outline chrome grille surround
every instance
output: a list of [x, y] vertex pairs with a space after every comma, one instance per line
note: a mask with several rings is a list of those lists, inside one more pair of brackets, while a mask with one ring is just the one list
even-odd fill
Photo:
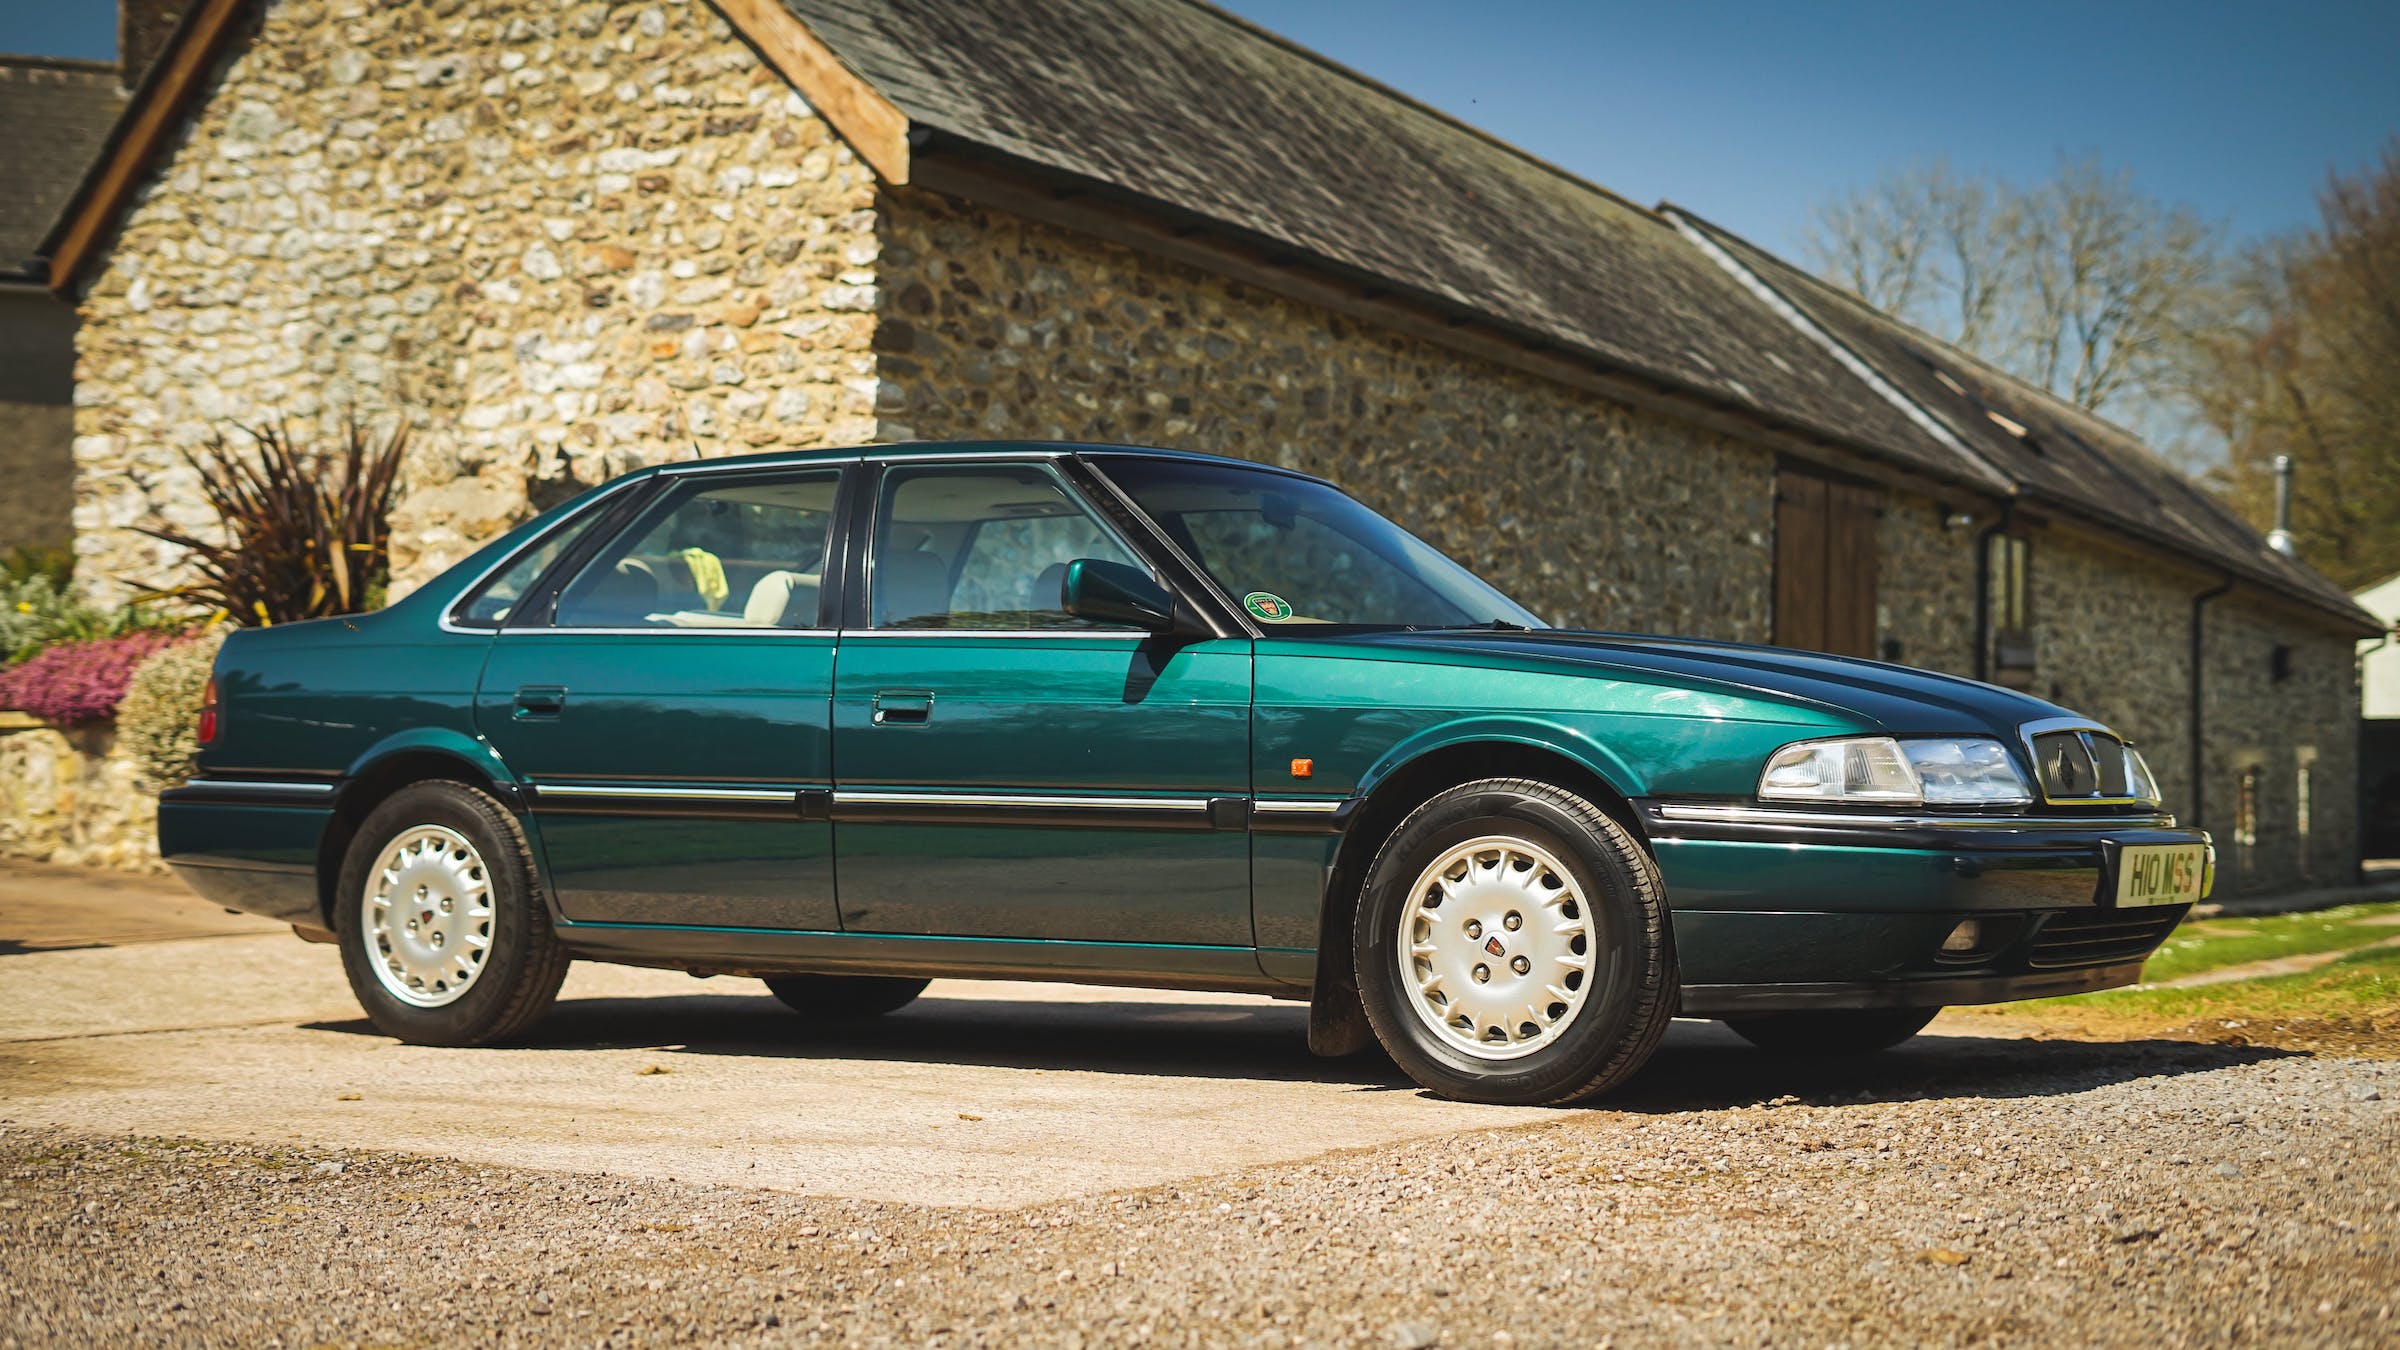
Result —
[[2133, 795], [2125, 753], [2129, 743], [2107, 727], [2081, 719], [2050, 719], [2023, 724], [2019, 729], [2020, 739], [2035, 770], [2036, 786], [2045, 802], [2089, 806], [2150, 804]]

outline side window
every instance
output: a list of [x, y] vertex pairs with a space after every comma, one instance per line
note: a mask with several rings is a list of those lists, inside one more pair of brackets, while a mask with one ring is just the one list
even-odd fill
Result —
[[820, 591], [840, 469], [738, 477], [694, 476], [670, 491], [592, 560], [561, 593], [554, 621], [559, 628], [814, 628], [819, 620]]
[[1061, 605], [1066, 565], [1082, 557], [1138, 565], [1128, 549], [1046, 469], [1028, 464], [894, 468], [886, 473], [878, 515], [869, 592], [873, 628], [981, 630], [1077, 629], [1099, 627], [1068, 615]]
[[486, 580], [452, 612], [452, 622], [464, 627], [497, 628], [506, 621], [519, 599], [538, 583], [544, 573], [610, 512], [612, 499], [592, 505], [574, 518], [556, 526], [534, 547], [522, 553]]

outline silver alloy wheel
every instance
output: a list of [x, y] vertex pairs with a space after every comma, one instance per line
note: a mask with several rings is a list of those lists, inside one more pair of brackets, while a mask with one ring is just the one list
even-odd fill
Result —
[[1487, 835], [1449, 848], [1419, 875], [1400, 916], [1398, 955], [1403, 983], [1416, 1016], [1448, 1045], [1481, 1060], [1509, 1060], [1531, 1055], [1562, 1036], [1587, 1001], [1598, 931], [1573, 874], [1546, 850], [1522, 838]]
[[482, 973], [490, 950], [494, 924], [490, 877], [478, 850], [461, 833], [444, 826], [426, 824], [399, 831], [368, 876], [361, 902], [361, 921], [369, 962], [380, 985], [395, 997], [417, 1007], [442, 1007], [462, 997]]

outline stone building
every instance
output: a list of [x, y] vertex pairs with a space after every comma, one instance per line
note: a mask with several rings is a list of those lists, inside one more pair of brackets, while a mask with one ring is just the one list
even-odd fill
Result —
[[46, 243], [52, 286], [80, 304], [76, 522], [85, 575], [102, 587], [168, 580], [177, 560], [133, 527], [162, 519], [204, 526], [176, 451], [238, 421], [281, 415], [304, 427], [345, 409], [419, 428], [397, 524], [396, 585], [415, 584], [549, 499], [641, 463], [762, 448], [918, 438], [1044, 437], [1160, 443], [1263, 459], [1331, 476], [1560, 623], [1827, 647], [2001, 680], [2070, 702], [2142, 741], [2178, 810], [2220, 833], [2231, 887], [2346, 881], [2355, 870], [2356, 640], [2373, 626], [2339, 591], [2279, 554], [2123, 434], [1858, 305], [1687, 212], [1638, 207], [1216, 10], [1178, 0], [669, 0], [529, 5], [519, 0], [194, 0], [106, 159]]

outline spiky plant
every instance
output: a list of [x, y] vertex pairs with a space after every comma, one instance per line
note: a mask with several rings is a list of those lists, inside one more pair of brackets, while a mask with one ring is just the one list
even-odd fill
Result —
[[357, 612], [381, 589], [388, 572], [389, 518], [398, 471], [410, 435], [404, 420], [379, 439], [352, 415], [345, 418], [331, 450], [312, 450], [281, 421], [261, 428], [239, 428], [251, 443], [247, 452], [232, 448], [221, 434], [185, 459], [199, 475], [205, 497], [224, 525], [223, 540], [204, 539], [177, 531], [145, 528], [142, 532], [188, 550], [187, 563], [201, 580], [157, 593], [224, 612], [240, 622], [264, 625]]

